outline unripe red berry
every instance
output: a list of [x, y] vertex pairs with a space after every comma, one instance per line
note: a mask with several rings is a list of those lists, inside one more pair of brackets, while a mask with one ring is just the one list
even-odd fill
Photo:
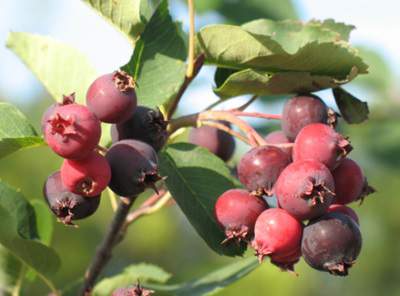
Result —
[[87, 158], [80, 160], [64, 160], [61, 169], [61, 176], [63, 184], [68, 190], [76, 194], [91, 197], [99, 195], [109, 184], [111, 177], [111, 170], [106, 158], [94, 150]]
[[267, 204], [262, 199], [250, 194], [246, 191], [241, 189], [232, 189], [223, 193], [217, 200], [214, 210], [214, 214], [217, 221], [221, 227], [225, 232], [226, 236], [225, 242], [232, 240], [239, 242], [243, 240], [247, 240], [252, 237], [256, 220], [261, 213], [267, 208]]
[[101, 76], [94, 81], [90, 86], [87, 92], [86, 98], [87, 106], [101, 121], [109, 123], [119, 123], [127, 120], [132, 116], [137, 104], [137, 97], [134, 89], [135, 87], [133, 79], [126, 73], [122, 71], [115, 71], [115, 72]]
[[96, 117], [87, 107], [72, 102], [68, 100], [61, 104], [52, 105], [44, 114], [42, 123], [44, 131], [45, 140], [52, 150], [63, 158], [72, 159], [80, 159], [84, 158], [97, 146], [100, 139], [101, 133], [100, 121]]
[[301, 256], [301, 246], [299, 245], [297, 249], [293, 251], [286, 254], [273, 255], [269, 256], [271, 257], [271, 263], [277, 266], [283, 271], [294, 271], [294, 265], [300, 260]]
[[275, 186], [275, 193], [278, 199], [279, 206], [287, 211], [299, 220], [306, 220], [315, 218], [325, 213], [330, 204], [333, 202], [335, 188], [333, 178], [328, 168], [319, 162], [309, 160], [305, 161], [294, 162], [284, 169], [278, 179]]
[[[270, 133], [265, 137], [265, 141], [269, 144], [290, 144], [292, 143], [288, 138], [283, 131], [279, 130], [280, 131], [274, 131]], [[290, 159], [292, 155], [292, 147], [287, 147], [283, 148], [279, 147], [282, 151], [289, 155]]]
[[362, 170], [355, 161], [354, 161], [346, 157], [341, 163], [332, 173], [335, 183], [335, 193], [336, 191], [335, 203], [342, 204], [347, 204], [357, 200], [362, 199], [367, 195], [374, 192], [373, 188], [369, 186], [367, 181]]
[[270, 196], [273, 192], [273, 187], [282, 170], [290, 163], [290, 159], [288, 155], [278, 148], [269, 146], [260, 146], [252, 149], [242, 157], [238, 165], [238, 177], [242, 184], [248, 189], [260, 195], [264, 194], [264, 193]]
[[340, 163], [352, 149], [349, 141], [333, 129], [327, 125], [319, 123], [315, 123], [305, 126], [299, 133], [296, 138], [293, 149], [293, 160], [294, 162], [302, 160], [313, 160], [318, 161], [326, 165], [329, 169], [333, 169], [339, 165]]
[[355, 211], [351, 208], [341, 204], [334, 204], [330, 205], [326, 213], [339, 212], [348, 216], [354, 220], [359, 226], [359, 223], [360, 225], [358, 216]]
[[277, 257], [295, 253], [300, 246], [302, 233], [302, 226], [300, 222], [283, 209], [275, 208], [265, 210], [258, 218], [255, 225], [254, 234], [254, 239], [251, 246], [256, 250], [256, 254], [261, 262], [265, 256], [277, 256]]

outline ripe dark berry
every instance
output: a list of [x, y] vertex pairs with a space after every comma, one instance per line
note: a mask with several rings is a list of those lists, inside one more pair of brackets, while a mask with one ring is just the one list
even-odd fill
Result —
[[73, 225], [72, 220], [76, 220], [85, 218], [93, 214], [98, 208], [100, 201], [100, 195], [93, 197], [85, 197], [69, 192], [66, 187], [62, 184], [60, 172], [58, 171], [48, 177], [43, 188], [43, 193], [46, 201], [52, 211], [59, 219], [59, 220], [65, 224]]
[[279, 206], [287, 211], [299, 220], [306, 220], [315, 218], [324, 214], [329, 206], [333, 201], [335, 188], [333, 178], [328, 168], [318, 161], [304, 161], [294, 162], [284, 169], [278, 179], [275, 186], [275, 193], [278, 199]]
[[[194, 128], [190, 131], [189, 138], [189, 142], [191, 143], [205, 148], [222, 159], [222, 160], [227, 161], [232, 157], [235, 147], [235, 142], [233, 137], [229, 134], [223, 131], [211, 126], [203, 126], [198, 128]], [[220, 122], [228, 126], [230, 125], [225, 122]]]
[[244, 186], [248, 189], [255, 192], [260, 195], [264, 194], [272, 195], [273, 191], [273, 187], [282, 170], [290, 163], [290, 159], [288, 155], [279, 148], [268, 146], [260, 146], [252, 149], [242, 157], [238, 165], [238, 173], [239, 179]]
[[61, 176], [64, 186], [70, 191], [76, 194], [92, 197], [100, 194], [109, 184], [111, 177], [111, 172], [110, 167], [105, 157], [94, 150], [87, 158], [80, 160], [64, 160], [61, 169]]
[[[328, 123], [329, 116], [328, 115], [328, 109], [324, 102], [318, 97], [313, 95], [305, 95], [292, 98], [286, 102], [283, 110], [281, 123], [283, 131], [289, 139], [293, 141], [302, 128], [312, 123]], [[329, 112], [330, 117], [334, 115], [330, 112]]]
[[167, 124], [162, 114], [159, 110], [155, 110], [142, 106], [138, 106], [129, 120], [112, 126], [111, 130], [111, 134], [113, 142], [114, 143], [121, 140], [128, 139], [135, 139], [146, 143], [153, 147], [157, 152], [163, 147], [166, 142], [168, 134], [166, 130]]
[[355, 211], [351, 208], [341, 204], [334, 204], [330, 205], [326, 213], [339, 212], [348, 216], [351, 218], [359, 225], [359, 220], [358, 216]]
[[133, 287], [125, 288], [120, 288], [114, 291], [112, 295], [113, 296], [149, 296], [153, 294], [155, 292], [153, 291], [142, 288], [140, 284], [138, 284]]
[[[288, 144], [292, 143], [287, 137], [284, 132], [279, 130], [280, 131], [274, 131], [270, 133], [265, 137], [265, 141], [269, 144]], [[280, 149], [291, 157], [292, 153], [292, 147], [283, 148], [279, 147], [279, 149]]]
[[101, 121], [109, 123], [118, 123], [129, 119], [132, 115], [137, 104], [137, 97], [134, 89], [135, 87], [133, 79], [126, 73], [122, 71], [118, 71], [101, 76], [92, 83], [87, 92], [86, 98], [87, 106]]
[[215, 218], [225, 232], [226, 236], [225, 242], [232, 240], [239, 242], [243, 240], [247, 240], [252, 237], [254, 230], [254, 225], [259, 215], [267, 208], [267, 204], [262, 199], [250, 194], [246, 191], [241, 189], [233, 189], [225, 192], [217, 199], [214, 210]]
[[336, 193], [335, 202], [341, 204], [347, 204], [357, 200], [362, 199], [367, 195], [374, 192], [373, 188], [369, 186], [362, 170], [355, 161], [354, 161], [346, 157], [341, 163], [332, 173], [335, 183], [335, 191]]
[[155, 188], [155, 182], [161, 179], [158, 173], [158, 161], [156, 153], [150, 145], [140, 141], [127, 139], [114, 143], [107, 153], [106, 157], [110, 164], [112, 173], [112, 177], [109, 186], [117, 195], [128, 197], [135, 196], [143, 192], [147, 187]]
[[329, 169], [333, 169], [339, 165], [340, 163], [352, 149], [349, 141], [330, 127], [324, 124], [318, 123], [314, 123], [303, 128], [299, 133], [295, 141], [293, 149], [293, 161], [306, 160], [316, 160], [326, 165]]
[[254, 231], [254, 239], [251, 246], [256, 250], [256, 254], [261, 262], [265, 256], [277, 256], [277, 257], [295, 253], [300, 246], [302, 233], [302, 224], [287, 212], [287, 211], [277, 208], [265, 210], [257, 219]]
[[312, 267], [318, 270], [325, 271], [335, 275], [344, 276], [348, 274], [348, 270], [354, 263], [360, 253], [362, 242], [361, 234], [357, 225], [349, 216], [337, 212], [327, 214], [314, 221], [305, 227], [302, 242], [302, 254], [306, 262]]
[[52, 105], [45, 113], [43, 117], [45, 140], [52, 150], [63, 158], [72, 159], [81, 159], [86, 157], [97, 145], [100, 139], [101, 133], [100, 121], [96, 117], [87, 107], [72, 102], [68, 100], [64, 100], [63, 104]]

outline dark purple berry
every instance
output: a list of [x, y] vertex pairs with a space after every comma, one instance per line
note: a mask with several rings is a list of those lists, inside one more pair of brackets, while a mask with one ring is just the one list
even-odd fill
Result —
[[155, 183], [161, 179], [158, 173], [158, 161], [156, 151], [149, 145], [140, 141], [127, 139], [117, 142], [111, 146], [106, 155], [106, 157], [111, 167], [112, 176], [109, 186], [115, 193], [121, 196], [128, 197], [135, 196], [143, 192], [147, 188], [155, 188]]
[[132, 116], [137, 104], [137, 99], [135, 91], [135, 87], [133, 79], [126, 73], [122, 71], [115, 71], [115, 72], [101, 76], [94, 81], [90, 86], [87, 92], [86, 98], [87, 106], [101, 121], [109, 123], [119, 123], [127, 120]]
[[282, 171], [290, 162], [290, 157], [280, 149], [272, 146], [260, 146], [252, 149], [242, 157], [238, 165], [238, 175], [241, 182], [246, 188], [260, 195], [265, 194], [272, 196], [274, 184]]
[[361, 250], [362, 242], [361, 234], [359, 228], [354, 220], [348, 216], [338, 212], [329, 213], [311, 222], [305, 227], [302, 240], [302, 254], [306, 262], [312, 267], [318, 270], [325, 271], [335, 275], [344, 276], [348, 274], [348, 270], [355, 262]]
[[167, 124], [162, 114], [159, 110], [155, 110], [142, 106], [138, 106], [129, 120], [118, 124], [112, 125], [111, 132], [113, 143], [126, 139], [135, 139], [146, 143], [153, 147], [157, 152], [163, 147], [166, 142], [168, 134], [166, 130]]
[[85, 218], [93, 214], [98, 208], [100, 201], [100, 195], [93, 197], [86, 197], [69, 192], [63, 184], [61, 180], [61, 176], [59, 170], [48, 177], [43, 188], [43, 193], [46, 201], [53, 213], [58, 217], [60, 221], [66, 224], [73, 225], [72, 221]]

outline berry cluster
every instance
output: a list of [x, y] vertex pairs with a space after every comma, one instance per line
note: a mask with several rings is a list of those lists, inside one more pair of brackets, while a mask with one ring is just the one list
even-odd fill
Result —
[[[42, 130], [47, 144], [55, 153], [64, 158], [61, 169], [49, 176], [44, 186], [44, 196], [53, 213], [65, 224], [72, 224], [72, 220], [82, 219], [89, 216], [95, 212], [99, 204], [101, 192], [108, 186], [118, 195], [128, 197], [136, 196], [149, 187], [154, 187], [155, 182], [159, 180], [158, 169], [157, 151], [165, 144], [167, 138], [166, 125], [162, 114], [158, 111], [137, 105], [134, 80], [129, 75], [122, 71], [117, 71], [97, 78], [88, 89], [86, 99], [87, 106], [76, 103], [74, 95], [64, 96], [62, 102], [51, 105], [42, 116]], [[111, 128], [113, 143], [106, 153], [99, 145], [101, 134], [101, 122], [114, 124]]]
[[[225, 232], [226, 238], [222, 243], [250, 243], [261, 263], [264, 257], [269, 256], [272, 263], [285, 270], [292, 270], [301, 257], [313, 268], [337, 275], [347, 275], [349, 269], [354, 263], [361, 249], [361, 236], [357, 214], [345, 205], [362, 199], [374, 190], [368, 184], [361, 169], [356, 162], [346, 157], [352, 149], [349, 141], [335, 130], [336, 114], [318, 97], [311, 95], [293, 97], [285, 104], [281, 120], [282, 131], [273, 132], [265, 138], [266, 145], [254, 147], [241, 158], [237, 168], [238, 178], [247, 190], [241, 189], [233, 189], [225, 192], [218, 198], [214, 208], [216, 219]], [[275, 207], [269, 202], [272, 198], [277, 200]]]

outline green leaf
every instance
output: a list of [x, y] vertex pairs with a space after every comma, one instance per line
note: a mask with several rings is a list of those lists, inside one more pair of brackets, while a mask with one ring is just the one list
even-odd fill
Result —
[[84, 103], [86, 92], [88, 87], [97, 76], [95, 68], [91, 64], [86, 56], [79, 52], [77, 49], [48, 37], [26, 33], [18, 32], [11, 32], [7, 41], [7, 45], [32, 71], [43, 84], [51, 95], [56, 100], [61, 100], [63, 94], [76, 93], [77, 102]]
[[51, 211], [50, 211], [48, 206], [42, 201], [37, 199], [35, 199], [31, 201], [31, 205], [33, 206], [35, 212], [37, 228], [38, 233], [40, 241], [44, 244], [48, 246], [50, 245], [52, 237], [54, 226], [54, 220]]
[[356, 123], [360, 123], [368, 119], [369, 111], [368, 104], [360, 100], [342, 88], [338, 87], [333, 89], [333, 93], [338, 107], [343, 118], [346, 122], [351, 124]]
[[163, 0], [159, 5], [146, 27], [140, 39], [137, 43], [133, 54], [128, 64], [122, 68], [135, 78], [137, 86], [136, 91], [140, 104], [152, 108], [167, 104], [176, 96], [184, 80], [185, 76], [186, 66], [185, 62], [186, 58], [186, 45], [179, 25], [173, 22], [168, 9], [168, 1]]
[[171, 275], [159, 267], [152, 265], [143, 263], [141, 264], [131, 265], [124, 269], [124, 270], [121, 274], [101, 280], [95, 287], [93, 291], [93, 296], [108, 296], [112, 294], [112, 292], [118, 288], [124, 287], [128, 287], [134, 285], [139, 281], [140, 283], [147, 282], [153, 282], [164, 283], [168, 281]]
[[4, 102], [0, 102], [0, 158], [1, 158], [14, 152], [24, 148], [29, 148], [44, 145], [42, 138], [38, 136], [32, 125], [28, 121], [24, 115], [14, 106], [10, 104]]
[[224, 233], [218, 225], [214, 217], [213, 211], [216, 200], [223, 192], [234, 187], [234, 183], [230, 175], [230, 171], [223, 161], [205, 149], [186, 143], [177, 143], [168, 146], [160, 152], [160, 169], [163, 176], [167, 177], [165, 182], [175, 200], [187, 218], [199, 234], [212, 249], [218, 253], [230, 256], [241, 255], [244, 250], [244, 246], [240, 247], [234, 244], [222, 245], [221, 243], [225, 237]]
[[117, 1], [109, 0], [85, 0], [83, 1], [94, 9], [108, 21], [123, 33], [133, 42], [135, 42], [139, 35], [143, 30], [147, 22], [151, 15], [151, 8], [148, 0], [121, 0]]
[[18, 280], [22, 271], [22, 263], [9, 253], [5, 248], [0, 245], [0, 292], [8, 292], [4, 295], [9, 295], [14, 288], [18, 285]]

